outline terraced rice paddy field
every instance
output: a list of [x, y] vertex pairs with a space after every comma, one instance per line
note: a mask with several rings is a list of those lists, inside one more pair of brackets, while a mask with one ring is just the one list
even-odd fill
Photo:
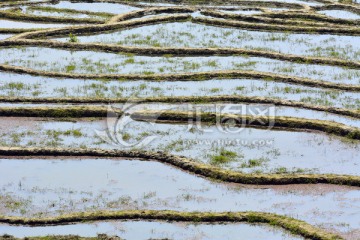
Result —
[[311, 0], [220, 1], [216, 0], [139, 1], [101, 0], [84, 1], [30, 0], [25, 1], [1, 0], [0, 8], [0, 239], [80, 239], [355, 239], [360, 239], [360, 8], [359, 1]]

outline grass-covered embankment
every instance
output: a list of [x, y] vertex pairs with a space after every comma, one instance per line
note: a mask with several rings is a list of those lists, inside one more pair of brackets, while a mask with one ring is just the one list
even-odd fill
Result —
[[56, 156], [64, 157], [68, 156], [75, 157], [101, 157], [124, 158], [130, 158], [152, 160], [168, 164], [187, 172], [214, 180], [231, 183], [235, 183], [259, 185], [276, 185], [299, 184], [316, 184], [320, 183], [324, 184], [343, 185], [360, 187], [360, 177], [356, 176], [331, 174], [307, 174], [271, 173], [267, 174], [263, 173], [245, 173], [222, 169], [218, 167], [198, 162], [191, 159], [162, 152], [154, 152], [135, 150], [114, 150], [92, 149], [86, 149], [78, 148], [74, 149], [48, 148], [32, 148], [10, 147], [0, 147], [0, 156], [14, 156], [18, 157], [27, 156]]
[[40, 218], [32, 218], [12, 217], [0, 216], [0, 222], [4, 223], [13, 224], [29, 225], [33, 226], [38, 225], [57, 225], [78, 222], [85, 222], [101, 220], [155, 220], [181, 222], [194, 222], [198, 223], [203, 222], [209, 223], [210, 222], [224, 222], [235, 223], [239, 222], [254, 223], [262, 223], [267, 224], [284, 229], [294, 234], [302, 236], [306, 238], [321, 240], [327, 240], [342, 239], [340, 236], [327, 232], [319, 228], [313, 226], [303, 221], [288, 217], [270, 213], [256, 212], [221, 212], [217, 213], [213, 212], [187, 212], [146, 210], [130, 210], [128, 211], [112, 211], [90, 212], [84, 212], [76, 213], [54, 217]]

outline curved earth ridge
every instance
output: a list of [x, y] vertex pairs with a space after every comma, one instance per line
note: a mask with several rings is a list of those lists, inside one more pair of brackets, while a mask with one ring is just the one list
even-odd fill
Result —
[[74, 157], [81, 156], [127, 158], [143, 159], [148, 160], [152, 160], [167, 164], [193, 174], [207, 178], [224, 182], [259, 185], [276, 185], [299, 184], [315, 184], [320, 183], [324, 184], [343, 185], [360, 187], [360, 176], [341, 175], [333, 174], [282, 174], [272, 173], [268, 174], [258, 173], [254, 174], [250, 173], [245, 173], [226, 170], [210, 165], [198, 162], [182, 156], [178, 156], [162, 152], [155, 152], [132, 150], [117, 150], [87, 149], [51, 148], [33, 148], [11, 147], [0, 147], [0, 156], [4, 157], [9, 156], [19, 157], [24, 156], [52, 156], [63, 157], [70, 156]]
[[[210, 113], [201, 113], [178, 111], [157, 111], [145, 110], [131, 113], [131, 118], [137, 121], [150, 121], [170, 123], [188, 123], [189, 120], [195, 121], [200, 117], [203, 123], [213, 124], [222, 119], [235, 119], [238, 127], [249, 127], [266, 128], [271, 127], [275, 129], [292, 130], [305, 131], [303, 130], [313, 131], [317, 131], [342, 137], [355, 140], [360, 140], [360, 129], [335, 122], [323, 120], [318, 120], [302, 118], [277, 116], [263, 117], [248, 115], [220, 114]], [[107, 107], [97, 106], [69, 106], [65, 107], [34, 107], [30, 108], [22, 107], [0, 107], [0, 116], [5, 117], [37, 117], [60, 118], [84, 118], [97, 117], [101, 118], [106, 117], [113, 113], [119, 115], [125, 114], [121, 110], [111, 109]]]
[[59, 78], [86, 79], [98, 79], [117, 80], [121, 81], [126, 80], [140, 81], [138, 80], [155, 81], [201, 81], [215, 79], [235, 79], [239, 78], [252, 79], [258, 79], [277, 82], [289, 83], [311, 87], [318, 88], [324, 88], [340, 90], [344, 90], [356, 92], [360, 91], [360, 85], [345, 84], [328, 82], [329, 81], [322, 81], [292, 76], [276, 74], [265, 72], [234, 70], [230, 70], [203, 72], [190, 72], [171, 74], [97, 74], [75, 73], [56, 72], [37, 70], [29, 68], [0, 64], [0, 71], [27, 74], [35, 76], [43, 76]]
[[307, 103], [289, 100], [283, 100], [274, 98], [233, 95], [225, 95], [221, 96], [196, 96], [186, 97], [188, 96], [180, 97], [156, 97], [134, 98], [102, 98], [70, 97], [53, 98], [51, 97], [38, 98], [32, 97], [0, 97], [0, 102], [7, 103], [53, 103], [62, 104], [66, 103], [73, 104], [99, 104], [122, 103], [179, 103], [177, 104], [186, 103], [236, 103], [257, 104], [255, 103], [264, 104], [273, 104], [277, 106], [284, 106], [302, 109], [306, 109], [323, 112], [326, 112], [360, 119], [360, 111], [348, 109], [326, 106], [307, 104]]
[[24, 225], [39, 226], [67, 224], [79, 222], [84, 222], [104, 220], [155, 220], [181, 222], [203, 222], [210, 223], [222, 222], [235, 223], [239, 222], [258, 223], [263, 223], [278, 227], [298, 235], [308, 238], [320, 240], [327, 240], [342, 239], [340, 236], [327, 232], [319, 228], [313, 226], [303, 221], [285, 216], [270, 213], [258, 212], [183, 212], [163, 210], [130, 210], [128, 211], [116, 211], [82, 212], [54, 217], [38, 218], [29, 218], [2, 216], [0, 214], [0, 222], [9, 224]]
[[223, 56], [242, 55], [254, 57], [261, 57], [278, 60], [293, 62], [297, 63], [312, 64], [326, 65], [330, 66], [347, 67], [354, 69], [360, 69], [360, 62], [345, 60], [334, 58], [318, 57], [304, 56], [291, 54], [287, 54], [269, 51], [257, 50], [238, 48], [200, 48], [156, 47], [142, 47], [124, 46], [112, 44], [94, 43], [81, 43], [61, 42], [50, 40], [16, 39], [18, 40], [6, 40], [0, 41], [0, 46], [6, 47], [17, 46], [38, 46], [54, 48], [77, 50], [90, 50], [100, 52], [119, 53], [130, 53], [138, 55], [160, 56], [164, 55], [181, 56]]
[[203, 112], [199, 113], [180, 111], [169, 111], [147, 110], [142, 110], [131, 114], [131, 118], [137, 121], [148, 121], [172, 123], [188, 123], [189, 120], [196, 121], [199, 117], [202, 123], [215, 124], [219, 121], [231, 119], [235, 120], [236, 127], [255, 127], [266, 128], [271, 127], [275, 129], [306, 130], [322, 132], [352, 139], [360, 140], [360, 128], [352, 127], [342, 124], [330, 121], [309, 119], [292, 117], [272, 116], [258, 117], [260, 116], [248, 115], [225, 114], [207, 113]]

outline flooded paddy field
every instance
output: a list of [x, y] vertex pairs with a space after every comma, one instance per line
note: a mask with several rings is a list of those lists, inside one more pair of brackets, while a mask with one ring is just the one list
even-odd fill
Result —
[[7, 38], [9, 38], [13, 35], [7, 34], [0, 34], [0, 40], [3, 40]]
[[350, 84], [359, 85], [360, 70], [329, 66], [311, 64], [300, 64], [256, 57], [227, 56], [211, 57], [159, 57], [137, 56], [130, 54], [95, 53], [91, 51], [70, 51], [46, 48], [31, 47], [19, 48], [2, 48], [0, 52], [4, 58], [1, 63], [8, 65], [28, 68], [41, 71], [54, 72], [79, 73], [98, 74], [110, 73], [115, 74], [142, 74], [147, 75], [160, 74], [164, 74], [207, 72], [225, 70], [237, 70], [274, 73], [290, 76], [315, 79], [317, 81], [325, 81], [343, 84]]
[[114, 14], [118, 14], [127, 13], [133, 11], [138, 10], [141, 8], [134, 7], [129, 5], [112, 3], [100, 2], [89, 3], [87, 2], [77, 2], [61, 1], [57, 4], [41, 5], [41, 6], [57, 8], [67, 9], [71, 9], [79, 11], [103, 12]]
[[[302, 219], [314, 224], [346, 233], [356, 230], [359, 226], [358, 217], [352, 210], [359, 207], [357, 199], [358, 189], [349, 187], [318, 185], [309, 186], [305, 185], [271, 186], [261, 187], [253, 186], [229, 185], [213, 182], [187, 174], [160, 163], [134, 160], [84, 159], [51, 159], [1, 159], [0, 163], [2, 172], [10, 171], [14, 173], [10, 178], [2, 179], [1, 191], [3, 198], [0, 200], [2, 204], [1, 213], [8, 215], [43, 216], [63, 214], [69, 212], [102, 210], [127, 209], [166, 209], [190, 211], [236, 211], [251, 210], [280, 213]], [[17, 207], [10, 204], [11, 199], [17, 202]], [[84, 173], [79, 176], [79, 168]], [[348, 204], [342, 203], [345, 198]]]
[[0, 2], [0, 239], [9, 235], [18, 238], [54, 236], [56, 240], [73, 235], [88, 238], [107, 239], [114, 236], [125, 239], [360, 239], [360, 55], [359, 40], [360, 6], [357, 1], [320, 0], [316, 1], [287, 0], [219, 2], [191, 1], [28, 1], [23, 0]]
[[[80, 42], [92, 42], [107, 43], [123, 45], [145, 47], [188, 47], [211, 48], [241, 48], [271, 51], [292, 54], [311, 56], [334, 57], [359, 61], [360, 51], [358, 44], [359, 36], [322, 35], [314, 34], [297, 34], [278, 32], [267, 32], [251, 31], [234, 28], [228, 28], [212, 26], [189, 22], [176, 22], [174, 23], [163, 23], [149, 26], [145, 26], [113, 32], [93, 35], [79, 36], [78, 38]], [[68, 41], [68, 37], [55, 39], [59, 41]]]
[[0, 19], [1, 28], [16, 29], [35, 29], [52, 28], [63, 27], [70, 26], [67, 24], [60, 24], [42, 23], [37, 23], [14, 21], [10, 20], [6, 20]]
[[112, 17], [114, 14], [102, 12], [92, 12], [77, 10], [75, 9], [71, 11], [72, 10], [67, 9], [57, 8], [50, 5], [51, 6], [43, 5], [40, 5], [36, 6], [32, 6], [24, 7], [17, 10], [20, 11], [25, 14], [29, 14], [39, 16], [64, 17], [62, 18], [74, 18], [85, 19], [87, 18], [94, 19], [106, 20]]
[[[109, 123], [104, 120], [91, 119], [87, 121], [77, 120], [49, 121], [45, 119], [29, 118], [25, 121], [21, 118], [1, 118], [0, 120], [7, 131], [11, 130], [11, 135], [1, 132], [1, 145], [8, 146], [35, 147], [39, 146], [69, 148], [99, 148], [110, 149], [115, 147], [119, 149], [137, 148], [135, 144], [149, 138], [151, 142], [140, 150], [161, 151], [177, 155], [185, 156], [204, 163], [231, 170], [249, 173], [326, 173], [343, 174], [359, 176], [360, 167], [357, 160], [360, 156], [359, 141], [317, 132], [306, 132], [250, 128], [238, 129], [231, 134], [225, 132], [225, 128], [219, 130], [219, 126], [192, 126], [191, 130], [187, 124], [165, 124], [134, 121], [130, 119], [121, 121], [128, 122], [126, 129], [121, 131], [120, 123], [114, 128], [119, 128], [118, 132], [112, 136], [108, 136], [107, 130]], [[344, 122], [359, 128], [359, 121], [354, 121], [342, 118]], [[279, 110], [278, 115], [291, 115], [291, 111], [283, 111]], [[226, 151], [230, 156], [224, 159], [220, 158]], [[120, 141], [127, 145], [129, 146], [121, 146]], [[329, 119], [333, 119], [330, 115]]]
[[352, 13], [348, 11], [334, 10], [328, 10], [324, 11], [319, 12], [321, 13], [331, 17], [347, 19], [356, 19], [356, 20], [360, 19], [360, 15], [358, 14]]
[[59, 78], [38, 76], [34, 76], [26, 74], [17, 74], [5, 72], [0, 72], [0, 75], [3, 80], [0, 86], [0, 96], [6, 98], [26, 97], [39, 99], [48, 97], [63, 98], [105, 98], [114, 99], [124, 97], [128, 97], [132, 98], [137, 97], [177, 97], [196, 96], [200, 97], [228, 95], [236, 96], [263, 97], [299, 101], [312, 104], [346, 108], [355, 110], [360, 108], [360, 95], [356, 92], [352, 92], [333, 89], [310, 87], [279, 82], [263, 79], [247, 79], [243, 78], [233, 79], [221, 79], [177, 81], [152, 81], [137, 79], [139, 80], [123, 80], [87, 79]]

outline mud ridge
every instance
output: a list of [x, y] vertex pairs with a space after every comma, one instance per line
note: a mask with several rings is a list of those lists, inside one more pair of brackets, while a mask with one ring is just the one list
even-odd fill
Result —
[[185, 103], [193, 103], [197, 104], [206, 103], [234, 103], [257, 104], [273, 104], [277, 106], [282, 106], [313, 110], [315, 111], [331, 113], [344, 116], [356, 118], [360, 119], [360, 111], [348, 109], [326, 106], [307, 104], [307, 103], [289, 100], [283, 100], [274, 98], [262, 97], [233, 95], [221, 95], [219, 96], [199, 96], [157, 97], [135, 98], [97, 98], [75, 97], [64, 97], [58, 98], [46, 97], [42, 98], [26, 97], [0, 97], [0, 102], [7, 103], [44, 103], [67, 104], [100, 104], [123, 103], [174, 103], [178, 104]]
[[54, 217], [42, 218], [32, 218], [12, 217], [0, 216], [0, 222], [4, 223], [20, 225], [29, 225], [33, 226], [40, 225], [56, 225], [80, 222], [111, 220], [144, 220], [146, 221], [153, 220], [179, 222], [201, 222], [208, 223], [225, 222], [234, 223], [238, 222], [257, 223], [262, 223], [267, 224], [281, 228], [295, 234], [308, 238], [319, 240], [325, 240], [342, 239], [341, 237], [327, 232], [319, 228], [313, 226], [303, 221], [288, 217], [271, 213], [257, 212], [183, 212], [163, 210], [128, 210], [126, 211], [116, 211], [82, 212]]
[[200, 81], [212, 79], [234, 79], [238, 78], [253, 79], [260, 79], [270, 81], [288, 83], [318, 88], [323, 88], [352, 91], [356, 92], [360, 91], [360, 85], [334, 83], [330, 82], [292, 76], [283, 75], [264, 72], [249, 71], [233, 70], [202, 72], [183, 73], [171, 74], [97, 74], [75, 73], [55, 72], [38, 70], [22, 67], [0, 64], [0, 71], [27, 74], [35, 76], [42, 76], [63, 78], [82, 79], [98, 79], [121, 80], [136, 80], [159, 81]]
[[6, 47], [25, 46], [36, 46], [65, 49], [78, 50], [89, 50], [98, 52], [123, 53], [130, 53], [138, 55], [157, 56], [169, 55], [176, 56], [223, 56], [242, 55], [256, 57], [263, 57], [277, 60], [308, 64], [315, 64], [333, 66], [346, 67], [356, 69], [360, 69], [360, 62], [339, 59], [335, 58], [315, 57], [280, 53], [268, 51], [234, 48], [187, 48], [157, 47], [140, 47], [124, 46], [112, 44], [92, 43], [79, 43], [61, 42], [49, 40], [35, 40], [29, 39], [9, 40], [0, 41], [0, 46]]
[[195, 121], [201, 118], [201, 122], [211, 124], [221, 123], [225, 120], [233, 119], [236, 123], [236, 126], [243, 127], [261, 127], [267, 128], [271, 127], [275, 129], [278, 128], [283, 129], [319, 131], [324, 133], [331, 134], [352, 139], [360, 140], [360, 128], [352, 127], [339, 123], [330, 121], [300, 118], [277, 116], [262, 117], [250, 115], [219, 114], [211, 113], [200, 113], [176, 111], [156, 111], [147, 110], [143, 111], [139, 111], [131, 114], [131, 118], [137, 121], [150, 121], [172, 123], [187, 123], [190, 121]]
[[77, 157], [103, 157], [126, 158], [131, 158], [157, 161], [161, 163], [165, 163], [184, 171], [190, 173], [207, 178], [223, 182], [234, 183], [258, 185], [277, 185], [300, 184], [316, 184], [320, 183], [324, 184], [341, 185], [360, 187], [360, 177], [356, 176], [331, 174], [283, 174], [271, 173], [267, 174], [263, 173], [245, 173], [222, 169], [211, 165], [198, 162], [186, 157], [174, 155], [158, 151], [159, 152], [153, 152], [133, 150], [118, 150], [88, 149], [83, 149], [79, 148], [75, 149], [63, 148], [32, 148], [10, 147], [0, 147], [0, 156], [4, 157], [9, 156], [21, 157], [24, 156], [47, 156], [68, 157], [66, 156]]

